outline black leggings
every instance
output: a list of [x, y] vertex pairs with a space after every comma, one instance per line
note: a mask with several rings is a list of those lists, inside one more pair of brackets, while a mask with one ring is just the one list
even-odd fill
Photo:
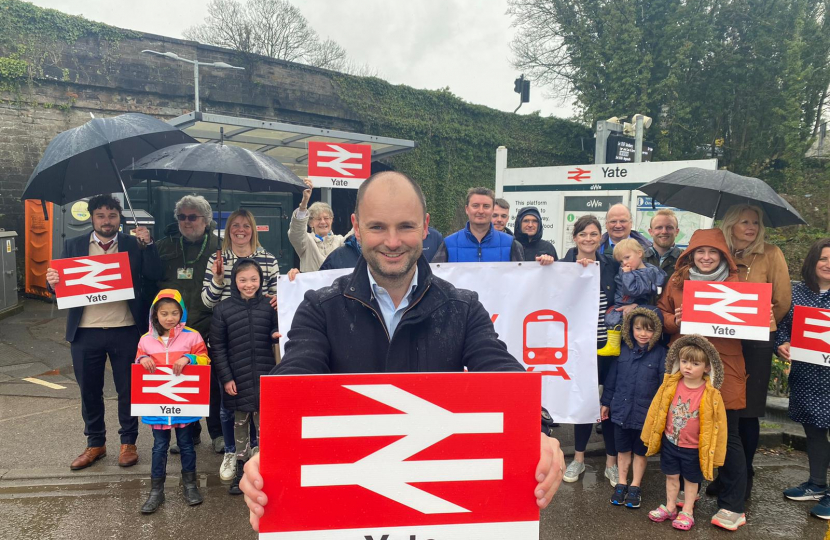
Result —
[[718, 507], [734, 512], [744, 513], [747, 478], [746, 457], [739, 432], [739, 410], [726, 410], [726, 417], [728, 434], [727, 439], [727, 448], [724, 465], [719, 468], [719, 474], [718, 478], [721, 485], [718, 497]]
[[753, 463], [755, 454], [759, 445], [760, 437], [760, 423], [759, 418], [749, 418], [741, 417], [738, 422], [739, 433], [743, 446], [746, 462], [748, 476], [754, 475], [753, 468]]
[[820, 428], [807, 424], [802, 424], [806, 435], [806, 442], [810, 473], [810, 482], [815, 485], [821, 487], [826, 487], [827, 483], [827, 471], [830, 464], [830, 439], [828, 439], [828, 428]]
[[[587, 444], [592, 432], [594, 424], [576, 424], [574, 427], [575, 451], [579, 452], [583, 452], [587, 449]], [[608, 419], [601, 422], [603, 431], [602, 433], [605, 445], [606, 454], [610, 456], [617, 456], [614, 433], [615, 425]]]

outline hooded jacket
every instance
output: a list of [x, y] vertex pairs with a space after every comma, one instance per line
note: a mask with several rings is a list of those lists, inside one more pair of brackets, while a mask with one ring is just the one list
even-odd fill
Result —
[[[212, 309], [204, 304], [201, 297], [205, 272], [209, 268], [208, 263], [211, 257], [220, 248], [220, 242], [218, 236], [214, 234], [216, 224], [212, 220], [205, 230], [206, 240], [202, 250], [203, 240], [192, 243], [183, 238], [177, 223], [171, 223], [166, 230], [167, 236], [156, 243], [163, 270], [163, 277], [155, 283], [155, 289], [176, 289], [182, 295], [185, 305], [189, 307], [189, 325], [200, 333], [204, 341], [208, 339]], [[193, 269], [193, 275], [191, 279], [178, 279], [178, 270], [187, 266]], [[197, 257], [193, 263], [185, 264]]]
[[223, 386], [230, 381], [236, 381], [237, 396], [232, 396], [223, 390], [223, 403], [227, 409], [236, 411], [255, 412], [259, 411], [259, 378], [263, 375], [267, 375], [276, 364], [273, 348], [272, 334], [277, 331], [277, 313], [271, 306], [269, 301], [262, 293], [262, 288], [258, 289], [253, 298], [247, 300], [242, 297], [235, 280], [239, 265], [249, 261], [254, 263], [261, 279], [263, 275], [261, 267], [252, 259], [239, 259], [234, 265], [230, 281], [231, 296], [221, 302], [214, 308], [210, 338], [214, 366], [216, 370], [217, 377]]
[[647, 456], [655, 455], [660, 450], [669, 410], [682, 374], [679, 370], [680, 363], [679, 352], [684, 345], [695, 345], [704, 350], [710, 361], [710, 374], [704, 374], [705, 388], [699, 407], [699, 464], [704, 477], [711, 482], [713, 478], [713, 469], [724, 464], [728, 436], [724, 403], [719, 389], [724, 381], [724, 369], [718, 352], [706, 338], [696, 334], [690, 334], [677, 339], [671, 347], [667, 355], [664, 379], [651, 404], [641, 435], [641, 439], [648, 449]]
[[[199, 332], [186, 326], [187, 318], [187, 311], [182, 296], [176, 289], [163, 289], [156, 295], [151, 307], [149, 319], [149, 331], [140, 338], [135, 362], [139, 363], [142, 358], [148, 357], [152, 359], [156, 365], [170, 365], [183, 357], [188, 357], [190, 364], [207, 365], [211, 362], [207, 354], [207, 348]], [[169, 331], [166, 346], [152, 323], [154, 305], [165, 297], [175, 300], [182, 308], [182, 316], [180, 322]], [[149, 425], [164, 425], [185, 424], [198, 421], [200, 417], [144, 416], [142, 422]]]
[[[551, 255], [556, 261], [558, 258], [557, 253], [552, 243], [542, 239], [543, 233], [543, 222], [539, 210], [534, 206], [530, 206], [519, 209], [514, 226], [514, 237], [522, 246], [524, 250], [524, 261], [535, 261], [536, 257], [542, 255]], [[532, 237], [523, 232], [521, 225], [522, 219], [529, 215], [534, 216], [538, 224], [536, 232]]]
[[[665, 373], [666, 348], [659, 343], [662, 330], [662, 325], [659, 314], [651, 309], [639, 307], [631, 311], [623, 320], [621, 351], [617, 361], [613, 362], [605, 381], [601, 404], [610, 407], [610, 420], [625, 429], [642, 429], [649, 407]], [[637, 315], [643, 315], [653, 322], [655, 331], [645, 348], [634, 340], [632, 320]]]
[[[678, 258], [675, 274], [668, 282], [664, 293], [658, 302], [658, 306], [663, 314], [664, 332], [672, 336], [670, 341], [671, 345], [680, 338], [680, 326], [675, 317], [675, 309], [682, 306], [683, 292], [683, 282], [677, 283], [681, 276], [677, 273], [692, 261], [693, 254], [696, 249], [704, 246], [717, 248], [721, 253], [722, 258], [729, 266], [729, 274], [725, 282], [738, 282], [737, 267], [729, 252], [724, 236], [720, 229], [696, 230], [691, 239], [688, 247]], [[717, 351], [723, 364], [724, 380], [721, 390], [725, 407], [730, 410], [740, 410], [746, 406], [746, 373], [741, 340], [715, 337], [710, 337], [709, 341]]]

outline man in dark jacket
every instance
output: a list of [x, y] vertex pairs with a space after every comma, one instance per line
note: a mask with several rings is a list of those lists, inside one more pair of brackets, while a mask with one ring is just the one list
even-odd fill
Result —
[[[140, 336], [148, 329], [149, 307], [143, 300], [141, 283], [145, 280], [161, 279], [161, 265], [156, 247], [147, 228], [142, 226], [136, 227], [134, 236], [118, 232], [123, 218], [120, 203], [109, 194], [92, 197], [88, 203], [94, 232], [66, 240], [61, 258], [92, 256], [124, 252], [128, 254], [134, 291], [134, 299], [72, 308], [68, 310], [65, 339], [69, 342], [75, 376], [80, 390], [87, 449], [69, 465], [72, 470], [84, 469], [106, 455], [106, 433], [103, 389], [107, 358], [109, 358], [118, 398], [119, 433], [121, 442], [118, 464], [124, 467], [134, 465], [138, 460], [136, 441], [138, 433], [138, 418], [131, 415], [131, 366], [134, 361]], [[46, 278], [50, 291], [60, 282], [60, 275], [54, 268], [48, 268]]]
[[542, 220], [539, 210], [534, 206], [522, 207], [518, 212], [514, 227], [515, 232], [514, 237], [523, 247], [525, 261], [535, 261], [539, 257], [546, 256], [551, 257], [554, 261], [558, 259], [557, 253], [552, 243], [546, 240], [542, 239], [543, 231]]
[[667, 276], [665, 283], [670, 279], [674, 272], [677, 259], [683, 250], [676, 246], [676, 239], [680, 231], [676, 214], [670, 209], [659, 209], [651, 219], [649, 230], [653, 243], [652, 247], [646, 249], [644, 261], [663, 270]]
[[[434, 276], [422, 255], [422, 244], [428, 225], [423, 194], [415, 182], [401, 173], [385, 172], [370, 177], [359, 188], [352, 221], [364, 253], [353, 273], [339, 278], [330, 287], [307, 292], [294, 317], [283, 359], [271, 374], [367, 373], [376, 372], [461, 372], [466, 367], [471, 371], [524, 371], [523, 367], [512, 357], [498, 337], [487, 313], [474, 292], [460, 289]], [[557, 442], [543, 434], [541, 438], [541, 459], [535, 475], [543, 479], [533, 490], [539, 507], [547, 507], [561, 480], [565, 462]], [[258, 455], [248, 462], [241, 486], [251, 513], [251, 522], [255, 529], [267, 500], [261, 489]]]
[[512, 235], [514, 233], [506, 226], [509, 220], [509, 213], [510, 203], [506, 200], [502, 198], [496, 198], [494, 202], [494, 208], [491, 222], [496, 230]]
[[[219, 249], [219, 237], [214, 234], [215, 224], [212, 220], [212, 208], [204, 197], [197, 195], [186, 195], [176, 203], [174, 211], [176, 222], [169, 225], [166, 231], [168, 235], [156, 243], [163, 269], [163, 278], [156, 282], [151, 298], [161, 289], [174, 289], [179, 291], [187, 311], [188, 319], [188, 326], [199, 332], [205, 342], [209, 344], [209, 335], [212, 309], [206, 306], [201, 298], [202, 286], [209, 258]], [[211, 393], [209, 416], [205, 419], [213, 445], [214, 451], [223, 452], [224, 448], [219, 411], [220, 395], [215, 391]], [[191, 426], [194, 445], [199, 443], [202, 429], [200, 422], [192, 422]], [[214, 368], [211, 372], [211, 388], [219, 388]], [[178, 446], [174, 444], [170, 448], [172, 453], [178, 453]]]
[[601, 238], [601, 243], [598, 252], [608, 255], [612, 255], [614, 247], [618, 242], [624, 239], [630, 238], [634, 239], [643, 246], [644, 250], [652, 246], [651, 242], [636, 230], [632, 230], [633, 220], [631, 212], [624, 204], [619, 203], [611, 206], [606, 214], [606, 231]]

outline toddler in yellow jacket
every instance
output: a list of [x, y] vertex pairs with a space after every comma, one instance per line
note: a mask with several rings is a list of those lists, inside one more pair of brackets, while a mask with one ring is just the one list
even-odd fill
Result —
[[[712, 481], [714, 468], [723, 465], [726, 453], [727, 439], [726, 412], [719, 389], [723, 381], [723, 367], [719, 354], [706, 338], [692, 333], [679, 339], [671, 347], [666, 358], [666, 375], [652, 402], [640, 437], [647, 447], [647, 457], [661, 451], [661, 469], [667, 477], [666, 482], [667, 502], [649, 513], [649, 518], [656, 522], [671, 520], [674, 528], [688, 531], [694, 524], [694, 506], [702, 478]], [[685, 484], [685, 502], [682, 512], [678, 512], [677, 500], [682, 474]]]

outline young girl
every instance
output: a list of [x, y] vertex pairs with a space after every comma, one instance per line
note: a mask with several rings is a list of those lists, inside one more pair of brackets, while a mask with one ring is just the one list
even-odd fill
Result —
[[[722, 466], [726, 455], [727, 437], [726, 412], [719, 389], [724, 377], [720, 356], [714, 347], [702, 336], [691, 334], [676, 340], [668, 352], [664, 380], [651, 404], [641, 437], [648, 447], [647, 457], [661, 451], [661, 469], [666, 475], [667, 502], [649, 513], [649, 518], [656, 522], [671, 520], [674, 528], [688, 531], [694, 524], [694, 508], [699, 487], [703, 479], [712, 480], [714, 467]], [[678, 512], [677, 496], [679, 492], [681, 474], [685, 484], [685, 504], [682, 512]]]
[[[198, 332], [186, 326], [186, 310], [180, 293], [173, 289], [164, 289], [159, 292], [153, 302], [150, 315], [150, 329], [139, 341], [136, 359], [148, 372], [153, 373], [158, 365], [171, 365], [175, 375], [180, 375], [185, 365], [192, 364], [208, 365], [209, 361], [205, 344]], [[181, 453], [183, 494], [188, 505], [199, 505], [203, 500], [197, 486], [196, 473], [196, 457], [189, 424], [198, 421], [198, 417], [143, 416], [142, 422], [151, 426], [154, 439], [152, 454], [151, 489], [148, 498], [141, 508], [141, 512], [147, 514], [155, 512], [164, 500], [164, 485], [171, 432], [174, 428]]]
[[[622, 331], [623, 341], [619, 358], [612, 365], [605, 381], [601, 402], [601, 420], [609, 418], [616, 425], [614, 429], [619, 471], [619, 479], [611, 499], [611, 504], [639, 509], [641, 502], [640, 484], [646, 469], [646, 447], [639, 438], [651, 402], [663, 378], [665, 370], [666, 348], [659, 343], [662, 330], [661, 320], [658, 314], [647, 308], [638, 307], [630, 312], [624, 319]], [[633, 470], [631, 484], [626, 484], [633, 454]]]
[[615, 280], [616, 284], [614, 303], [614, 309], [610, 310], [606, 316], [606, 325], [611, 328], [621, 323], [623, 316], [622, 307], [633, 304], [644, 305], [649, 304], [666, 279], [666, 273], [661, 269], [643, 261], [644, 255], [643, 247], [635, 240], [630, 238], [622, 240], [616, 244], [613, 254], [614, 258], [621, 264]]
[[277, 332], [277, 315], [262, 291], [263, 270], [254, 259], [239, 259], [234, 266], [231, 279], [231, 297], [220, 302], [214, 309], [210, 338], [217, 377], [223, 386], [223, 403], [234, 415], [234, 424], [236, 471], [228, 492], [233, 495], [243, 494], [238, 485], [243, 475], [243, 465], [253, 454], [250, 435], [250, 424], [259, 427], [260, 377], [269, 374], [276, 363], [272, 346], [280, 336]]

